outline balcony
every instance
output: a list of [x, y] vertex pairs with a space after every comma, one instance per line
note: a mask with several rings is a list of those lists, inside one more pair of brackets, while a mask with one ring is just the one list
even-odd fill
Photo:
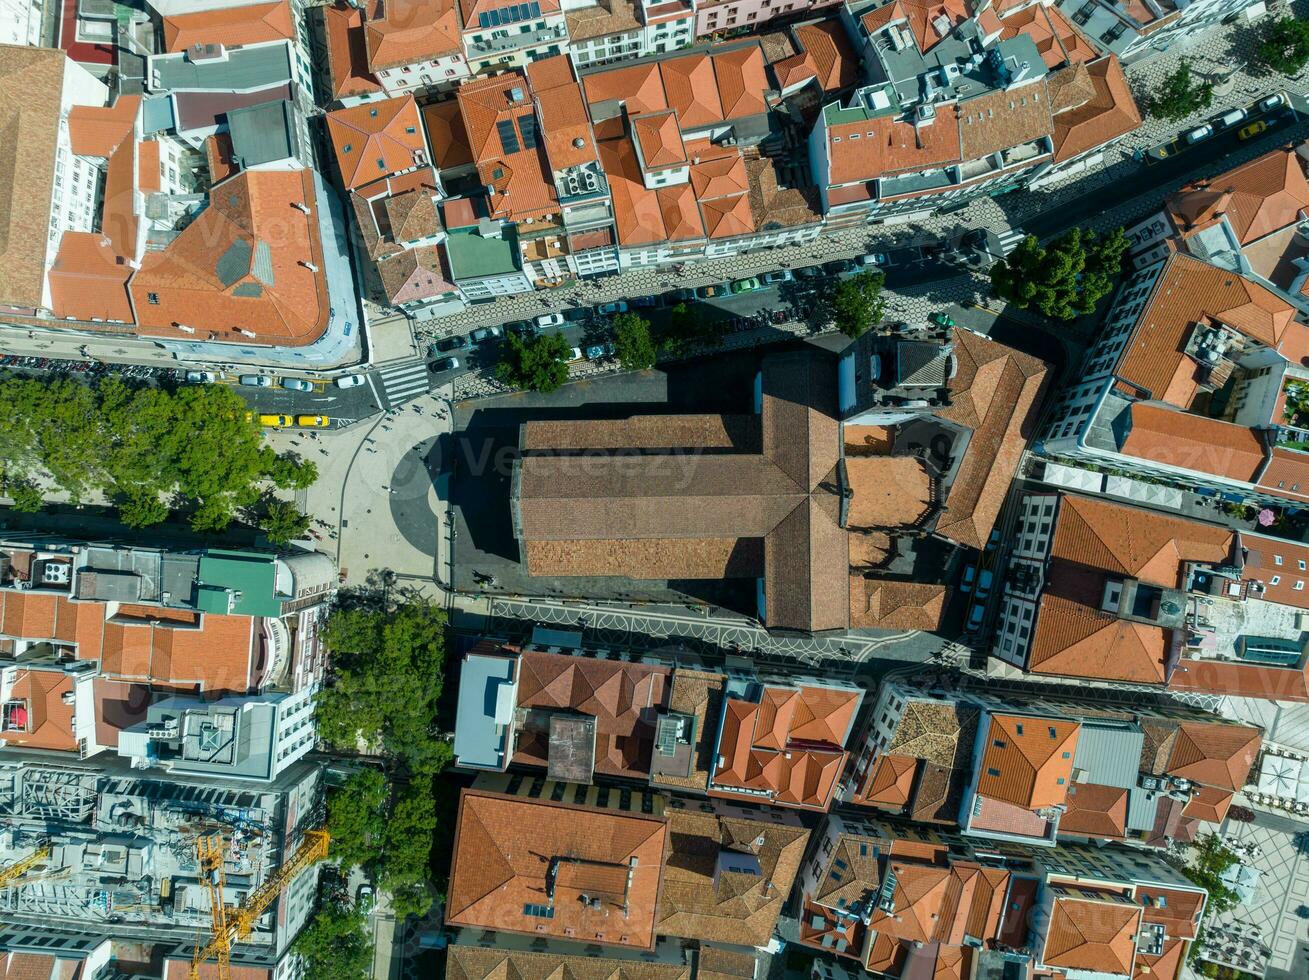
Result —
[[524, 33], [509, 33], [505, 36], [496, 37], [492, 36], [470, 45], [470, 54], [474, 59], [552, 43], [561, 43], [566, 37], [566, 27], [562, 24], [555, 28], [547, 27], [541, 30], [535, 30]]

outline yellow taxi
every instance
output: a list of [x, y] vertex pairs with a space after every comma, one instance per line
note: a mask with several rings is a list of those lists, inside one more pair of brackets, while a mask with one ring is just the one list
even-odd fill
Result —
[[299, 415], [296, 421], [298, 427], [319, 428], [324, 428], [330, 426], [331, 421], [330, 417], [319, 415]]
[[289, 415], [279, 414], [260, 414], [258, 418], [260, 426], [275, 428], [282, 428], [291, 426], [292, 420]]
[[1267, 130], [1268, 126], [1267, 122], [1263, 120], [1258, 120], [1245, 126], [1238, 131], [1238, 139], [1244, 141], [1252, 138]]

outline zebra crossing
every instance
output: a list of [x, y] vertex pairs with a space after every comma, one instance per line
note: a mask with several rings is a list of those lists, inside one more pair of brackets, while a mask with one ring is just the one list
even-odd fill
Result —
[[[390, 366], [368, 376], [368, 382], [383, 410], [387, 410], [426, 394], [429, 390], [429, 375], [426, 363], [422, 360], [416, 360]], [[380, 392], [374, 378], [380, 381]]]
[[1001, 247], [1000, 249], [1002, 256], [1007, 256], [1027, 237], [1027, 233], [1021, 229], [1012, 228], [997, 235]]

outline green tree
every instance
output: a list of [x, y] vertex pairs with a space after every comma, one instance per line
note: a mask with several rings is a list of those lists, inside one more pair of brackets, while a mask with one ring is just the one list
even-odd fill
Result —
[[270, 544], [280, 546], [302, 538], [307, 534], [312, 518], [298, 510], [294, 503], [267, 494], [261, 501], [256, 511], [258, 525], [265, 534]]
[[881, 297], [884, 281], [883, 273], [875, 271], [863, 271], [847, 278], [829, 279], [826, 293], [819, 300], [828, 320], [833, 321], [840, 332], [853, 339], [858, 338], [882, 320], [884, 313], [884, 302]]
[[613, 324], [615, 351], [621, 365], [627, 370], [646, 370], [654, 365], [656, 357], [656, 348], [651, 335], [649, 321], [633, 313], [623, 313], [614, 317]]
[[554, 392], [566, 382], [568, 377], [567, 361], [569, 354], [568, 344], [561, 333], [546, 333], [526, 342], [516, 334], [510, 334], [502, 347], [500, 361], [496, 367], [496, 376], [503, 383], [511, 387], [546, 393]]
[[1175, 70], [1164, 79], [1159, 89], [1149, 99], [1148, 108], [1151, 115], [1164, 120], [1179, 121], [1207, 108], [1212, 104], [1214, 96], [1212, 83], [1193, 81], [1190, 69], [1186, 62], [1182, 62]]
[[370, 980], [372, 975], [373, 945], [365, 930], [366, 920], [364, 915], [351, 908], [343, 907], [334, 903], [324, 903], [293, 943], [292, 949], [303, 959], [303, 980]]
[[265, 477], [279, 487], [285, 489], [298, 490], [307, 489], [317, 481], [318, 473], [316, 464], [310, 460], [304, 460], [291, 453], [279, 454], [265, 445], [261, 450], [261, 464]]
[[1030, 235], [1002, 262], [997, 263], [991, 270], [992, 288], [996, 295], [1022, 309], [1033, 308], [1047, 317], [1068, 320], [1093, 311], [1099, 301], [1112, 290], [1114, 281], [1119, 273], [1127, 242], [1120, 228], [1103, 237], [1075, 228], [1046, 248]]
[[663, 349], [674, 355], [681, 355], [697, 345], [706, 345], [718, 339], [721, 329], [712, 321], [703, 315], [699, 308], [681, 302], [669, 309], [668, 324], [661, 341]]
[[1260, 65], [1272, 71], [1288, 76], [1297, 76], [1309, 62], [1309, 21], [1288, 15], [1271, 22], [1266, 26], [1256, 53], [1256, 58]]
[[397, 916], [424, 915], [429, 909], [434, 897], [430, 879], [430, 858], [437, 823], [434, 800], [428, 783], [410, 784], [399, 796], [386, 824], [385, 842], [379, 867], [378, 883], [392, 895], [392, 904]]
[[1211, 833], [1198, 838], [1194, 843], [1190, 855], [1190, 861], [1180, 869], [1194, 883], [1206, 889], [1209, 893], [1208, 914], [1215, 917], [1223, 915], [1237, 904], [1238, 898], [1234, 891], [1221, 882], [1221, 875], [1238, 861], [1237, 856], [1225, 846], [1218, 834]]
[[33, 513], [40, 511], [44, 505], [43, 496], [39, 488], [32, 480], [23, 478], [6, 478], [0, 488], [0, 492], [9, 497], [13, 500], [14, 509], [20, 512]]
[[327, 799], [327, 827], [331, 836], [331, 852], [344, 868], [366, 865], [378, 855], [386, 830], [386, 813], [389, 791], [386, 777], [379, 769], [368, 767], [355, 772], [342, 787], [331, 790]]

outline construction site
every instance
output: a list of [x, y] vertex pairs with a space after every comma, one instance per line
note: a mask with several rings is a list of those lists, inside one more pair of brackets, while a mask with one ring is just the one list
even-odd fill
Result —
[[97, 935], [111, 933], [122, 940], [193, 945], [227, 956], [235, 940], [254, 953], [275, 958], [284, 950], [312, 911], [317, 876], [312, 864], [326, 851], [325, 835], [313, 830], [320, 820], [320, 767], [304, 761], [288, 768], [273, 782], [255, 787], [229, 781], [142, 778], [119, 759], [93, 765], [58, 765], [18, 751], [0, 760], [0, 914], [8, 925], [36, 925], [66, 933]]

